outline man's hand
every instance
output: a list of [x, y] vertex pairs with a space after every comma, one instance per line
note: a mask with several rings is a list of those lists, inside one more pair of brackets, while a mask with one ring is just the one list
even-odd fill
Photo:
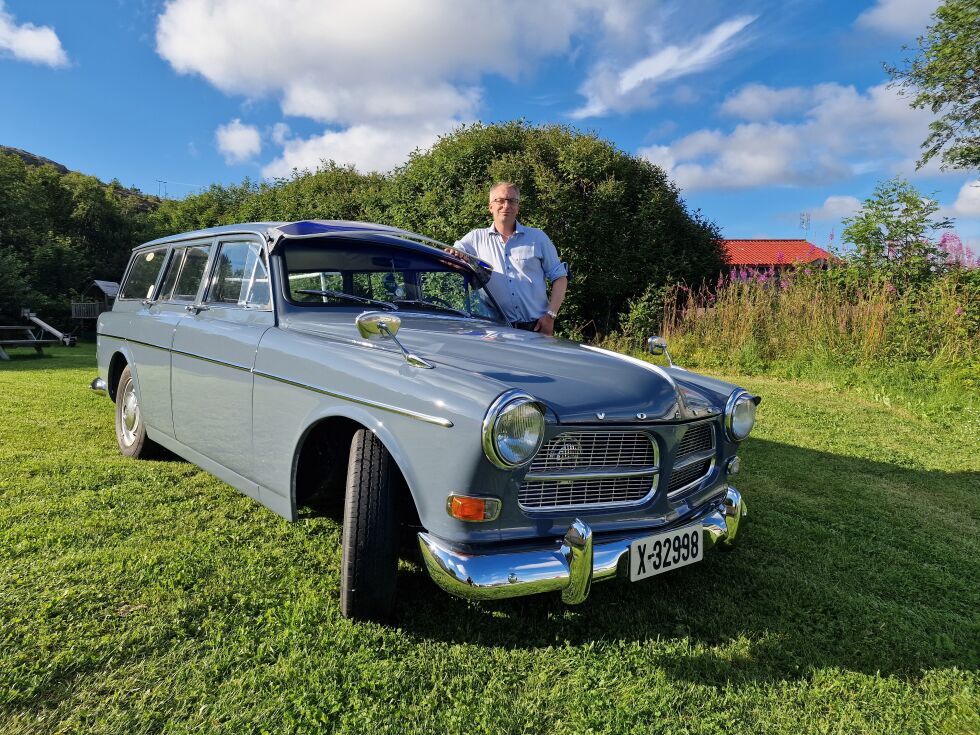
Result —
[[544, 314], [538, 319], [533, 331], [541, 333], [552, 337], [554, 333], [554, 326], [555, 320], [547, 314]]

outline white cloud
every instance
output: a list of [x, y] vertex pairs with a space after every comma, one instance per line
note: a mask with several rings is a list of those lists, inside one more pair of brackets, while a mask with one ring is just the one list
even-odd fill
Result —
[[760, 121], [768, 120], [788, 112], [798, 112], [803, 108], [808, 107], [810, 96], [807, 91], [800, 87], [776, 89], [759, 84], [748, 84], [725, 100], [720, 109], [724, 114], [747, 120]]
[[290, 127], [286, 123], [279, 122], [274, 125], [271, 132], [271, 138], [276, 145], [283, 146], [290, 137], [291, 131]]
[[599, 60], [579, 92], [586, 97], [586, 102], [572, 113], [572, 117], [581, 118], [604, 115], [613, 112], [625, 112], [653, 104], [652, 94], [656, 88], [666, 82], [701, 71], [713, 65], [737, 48], [744, 39], [736, 38], [755, 20], [755, 16], [740, 16], [718, 25], [710, 31], [683, 45], [669, 45], [620, 69], [611, 60]]
[[396, 124], [392, 125], [374, 124], [358, 124], [339, 131], [328, 131], [307, 139], [294, 138], [284, 139], [282, 155], [265, 166], [261, 172], [267, 177], [289, 177], [294, 169], [315, 171], [324, 161], [331, 161], [343, 165], [353, 165], [364, 171], [387, 171], [405, 162], [408, 153], [417, 148], [429, 148], [439, 136], [448, 132], [455, 126], [455, 121], [447, 120], [440, 125], [428, 123], [416, 125]]
[[827, 197], [823, 204], [810, 212], [811, 216], [814, 220], [831, 221], [837, 221], [855, 214], [861, 209], [862, 202], [854, 196], [844, 195], [832, 195]]
[[237, 118], [228, 123], [218, 127], [214, 136], [219, 150], [229, 165], [241, 163], [259, 155], [262, 147], [260, 134], [256, 127], [244, 124]]
[[980, 180], [967, 181], [961, 188], [955, 201], [949, 209], [949, 216], [968, 217], [980, 217]]
[[[550, 56], [572, 53], [580, 35], [597, 48], [613, 47], [612, 37], [636, 44], [640, 17], [651, 12], [643, 0], [538, 0], [531, 4], [516, 0], [428, 0], [424, 3], [394, 3], [389, 0], [360, 0], [357, 4], [340, 0], [168, 0], [156, 24], [156, 51], [180, 73], [199, 75], [227, 94], [249, 98], [274, 97], [285, 115], [314, 119], [331, 128], [304, 141], [272, 136], [283, 149], [283, 158], [268, 165], [275, 172], [299, 159], [309, 162], [299, 151], [334, 150], [335, 141], [384, 140], [383, 151], [354, 162], [372, 169], [382, 160], [402, 163], [417, 141], [432, 138], [427, 131], [446, 129], [446, 120], [457, 124], [476, 118], [482, 100], [482, 78], [489, 74], [515, 79], [532, 72], [538, 62]], [[393, 133], [400, 124], [408, 133], [399, 136]]]
[[10, 55], [19, 60], [56, 67], [68, 65], [68, 58], [54, 29], [47, 26], [37, 26], [31, 23], [17, 24], [13, 15], [5, 11], [4, 0], [0, 0], [0, 55]]
[[856, 21], [856, 25], [860, 28], [898, 36], [913, 37], [923, 34], [930, 23], [930, 17], [939, 5], [939, 0], [877, 0], [874, 6], [863, 12]]
[[768, 106], [773, 113], [786, 109], [787, 101], [800, 102], [797, 122], [749, 122], [737, 124], [730, 132], [699, 130], [675, 141], [669, 146], [658, 145], [639, 150], [638, 154], [656, 162], [673, 161], [668, 171], [683, 189], [729, 189], [761, 186], [825, 184], [870, 171], [911, 174], [913, 167], [907, 156], [907, 151], [915, 151], [928, 132], [929, 111], [911, 109], [905, 100], [885, 84], [872, 87], [863, 93], [850, 86], [823, 84], [811, 88], [782, 90], [755, 85], [727, 100], [722, 107], [730, 113], [752, 114], [752, 100]]

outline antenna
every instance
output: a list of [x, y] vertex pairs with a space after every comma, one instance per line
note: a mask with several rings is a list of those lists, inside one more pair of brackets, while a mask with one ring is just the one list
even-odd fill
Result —
[[811, 216], [809, 212], [802, 212], [800, 215], [800, 228], [804, 231], [805, 239], [809, 240], [809, 233], [811, 220]]

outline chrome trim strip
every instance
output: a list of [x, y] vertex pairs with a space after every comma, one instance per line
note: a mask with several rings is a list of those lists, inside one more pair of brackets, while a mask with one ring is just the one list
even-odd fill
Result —
[[321, 394], [358, 404], [383, 410], [416, 419], [446, 428], [454, 427], [454, 423], [449, 419], [417, 412], [383, 403], [359, 398], [350, 395], [329, 391], [306, 384], [293, 381], [271, 374], [234, 364], [220, 361], [169, 348], [160, 347], [156, 345], [106, 334], [102, 334], [98, 336], [106, 336], [165, 351], [246, 372], [262, 377], [312, 391]]
[[565, 602], [573, 604], [583, 601], [590, 592], [591, 583], [629, 577], [629, 555], [632, 542], [654, 534], [700, 524], [705, 548], [733, 546], [740, 531], [741, 522], [747, 515], [747, 507], [739, 492], [731, 486], [724, 487], [724, 492], [696, 515], [656, 529], [640, 529], [628, 533], [595, 538], [587, 524], [577, 519], [562, 539], [537, 539], [536, 545], [515, 550], [492, 547], [481, 553], [459, 551], [450, 544], [428, 533], [418, 533], [418, 541], [427, 570], [437, 585], [455, 596], [477, 600], [500, 599], [561, 590]]
[[446, 428], [455, 426], [451, 420], [444, 418], [421, 413], [379, 402], [359, 398], [345, 394], [330, 391], [294, 381], [275, 375], [252, 369], [253, 375], [314, 392], [320, 394], [352, 402], [358, 404], [387, 411], [419, 420]]
[[175, 349], [171, 349], [171, 354], [183, 356], [209, 363], [245, 372], [252, 372], [251, 368], [232, 363], [227, 362], [190, 353]]
[[712, 458], [709, 468], [704, 474], [695, 480], [675, 490], [667, 492], [668, 499], [672, 499], [680, 495], [685, 493], [701, 483], [711, 475], [716, 465], [716, 458]]
[[523, 481], [563, 481], [590, 480], [652, 476], [659, 474], [659, 467], [655, 465], [630, 470], [613, 468], [607, 471], [589, 471], [569, 470], [564, 472], [527, 474]]
[[712, 458], [715, 454], [715, 446], [710, 449], [689, 454], [675, 463], [673, 470], [675, 471], [696, 463]]

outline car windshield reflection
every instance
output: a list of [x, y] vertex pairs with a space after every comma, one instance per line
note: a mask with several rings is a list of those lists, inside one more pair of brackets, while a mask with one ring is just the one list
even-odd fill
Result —
[[286, 296], [291, 303], [306, 307], [332, 307], [359, 304], [399, 311], [415, 311], [503, 322], [503, 316], [474, 274], [449, 259], [437, 259], [427, 255], [377, 243], [339, 240], [312, 243], [305, 241], [287, 243], [282, 256], [286, 271]]

